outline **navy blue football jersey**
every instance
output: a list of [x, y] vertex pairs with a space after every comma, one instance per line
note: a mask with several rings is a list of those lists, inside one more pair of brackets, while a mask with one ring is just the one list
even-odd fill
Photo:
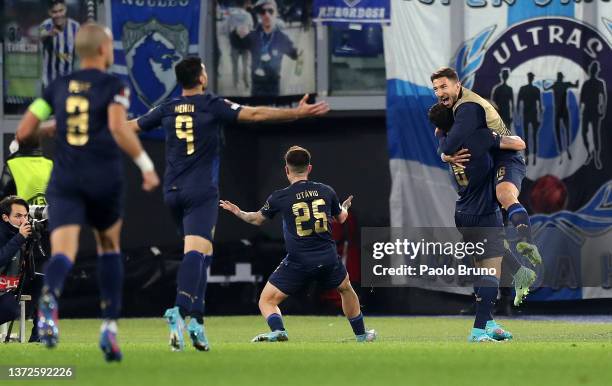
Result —
[[54, 80], [43, 92], [43, 98], [51, 107], [55, 115], [56, 123], [56, 145], [54, 161], [54, 176], [58, 170], [65, 170], [77, 174], [82, 173], [91, 174], [93, 169], [97, 175], [107, 171], [118, 176], [121, 169], [120, 151], [108, 127], [108, 108], [110, 104], [117, 103], [129, 109], [129, 89], [117, 77], [95, 69], [84, 69]]
[[460, 147], [468, 149], [471, 156], [464, 170], [449, 163], [450, 173], [459, 197], [456, 203], [456, 211], [464, 214], [477, 215], [491, 214], [499, 210], [495, 192], [495, 173], [493, 155], [499, 148], [500, 136], [485, 127], [475, 130], [466, 138]]
[[300, 180], [281, 190], [278, 190], [271, 194], [260, 211], [265, 217], [270, 219], [280, 212], [283, 219], [283, 230], [288, 260], [308, 266], [326, 265], [336, 263], [338, 259], [336, 245], [331, 233], [331, 221], [332, 217], [339, 215], [341, 211], [339, 200], [334, 190], [325, 184], [304, 180]]
[[195, 188], [201, 190], [211, 189], [218, 190], [219, 147], [220, 143], [220, 129], [223, 124], [235, 122], [241, 109], [240, 105], [228, 101], [213, 94], [208, 93], [192, 96], [183, 96], [170, 100], [151, 110], [137, 121], [140, 128], [146, 131], [162, 126], [166, 134], [166, 166], [164, 184], [164, 191], [179, 189], [186, 190]]

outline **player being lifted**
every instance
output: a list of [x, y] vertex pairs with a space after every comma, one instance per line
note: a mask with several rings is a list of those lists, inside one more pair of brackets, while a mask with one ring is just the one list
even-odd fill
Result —
[[345, 267], [338, 257], [336, 246], [331, 234], [331, 217], [335, 218], [339, 223], [344, 223], [348, 215], [348, 210], [351, 205], [352, 196], [348, 197], [341, 205], [334, 190], [327, 185], [307, 180], [312, 168], [310, 161], [310, 153], [305, 149], [298, 146], [292, 146], [285, 155], [285, 172], [290, 185], [271, 194], [262, 208], [256, 212], [243, 212], [234, 204], [228, 201], [221, 200], [220, 206], [244, 221], [254, 225], [260, 225], [280, 212], [283, 218], [283, 229], [287, 255], [269, 278], [260, 296], [259, 307], [272, 332], [257, 335], [252, 342], [271, 341], [288, 341], [288, 334], [284, 327], [279, 304], [311, 281], [316, 281], [325, 289], [337, 289], [341, 295], [343, 312], [348, 319], [358, 342], [369, 342], [375, 340], [377, 333], [373, 330], [366, 331], [358, 297], [352, 287]]
[[[442, 135], [440, 146], [443, 161], [459, 164], [463, 163], [471, 156], [465, 150], [461, 150], [461, 145], [477, 128], [486, 127], [500, 135], [511, 135], [510, 131], [503, 122], [500, 116], [491, 104], [474, 92], [462, 86], [454, 69], [447, 67], [442, 67], [433, 73], [430, 77], [435, 94], [441, 104], [448, 108], [452, 108], [454, 119], [452, 129], [446, 134]], [[496, 179], [495, 194], [502, 208], [515, 228], [520, 239], [516, 246], [518, 252], [527, 258], [533, 264], [540, 264], [542, 260], [536, 245], [532, 242], [530, 221], [527, 211], [518, 200], [522, 181], [526, 174], [526, 166], [522, 156], [516, 151], [504, 150], [496, 153], [495, 159]]]
[[122, 210], [121, 198], [123, 182], [120, 148], [132, 158], [142, 171], [144, 190], [148, 191], [160, 184], [153, 165], [134, 132], [125, 127], [130, 90], [116, 77], [105, 73], [113, 62], [112, 38], [109, 31], [100, 25], [89, 23], [80, 28], [75, 41], [76, 51], [81, 63], [81, 70], [53, 81], [40, 98], [34, 101], [18, 127], [17, 140], [22, 143], [37, 132], [39, 123], [54, 113], [56, 121], [55, 163], [46, 194], [49, 204], [49, 220], [52, 256], [45, 268], [44, 286], [39, 306], [39, 332], [41, 341], [49, 347], [54, 347], [58, 341], [58, 300], [66, 277], [75, 261], [81, 227], [87, 223], [93, 227], [98, 251], [98, 274], [103, 322], [101, 329], [100, 345], [107, 361], [120, 361], [122, 356], [117, 343], [117, 321], [120, 312], [123, 277], [123, 265], [119, 246]]
[[[502, 149], [521, 150], [526, 147], [520, 137], [501, 136], [491, 130], [485, 125], [480, 125], [468, 135], [460, 145], [471, 153], [470, 162], [463, 168], [452, 165], [449, 169], [459, 196], [455, 208], [455, 223], [465, 242], [477, 243], [486, 240], [483, 254], [474, 255], [474, 263], [476, 267], [495, 269], [494, 275], [481, 275], [473, 285], [476, 296], [476, 314], [473, 328], [468, 340], [472, 342], [483, 342], [512, 339], [512, 334], [505, 330], [493, 319], [492, 312], [497, 296], [502, 267], [502, 257], [505, 251], [502, 216], [495, 195], [495, 171], [492, 151]], [[439, 128], [444, 126], [443, 122], [449, 119], [443, 116], [451, 111], [438, 103], [429, 110], [429, 119]], [[532, 270], [531, 281], [527, 283], [527, 289], [536, 277]]]
[[[536, 276], [535, 272], [522, 264], [510, 250], [506, 250], [503, 257], [502, 264], [502, 284], [507, 279], [511, 277], [515, 288], [515, 296], [514, 303], [517, 307], [528, 294], [530, 286], [535, 282]], [[449, 132], [454, 121], [452, 110], [445, 107], [442, 103], [437, 103], [430, 108], [428, 115], [430, 122], [438, 129], [445, 134]], [[489, 142], [484, 149], [478, 148], [480, 143], [472, 141], [472, 149], [466, 149], [472, 153], [475, 151], [481, 152], [486, 151], [492, 153], [485, 156], [495, 158], [495, 153], [501, 150], [512, 150], [514, 145], [517, 144], [516, 149], [520, 149], [523, 141], [518, 137], [512, 137], [502, 136], [500, 139], [500, 149], [488, 147]], [[458, 167], [453, 164], [454, 171], [465, 174], [465, 168]], [[469, 180], [465, 181], [469, 184]], [[482, 133], [477, 135], [483, 135]]]
[[204, 66], [199, 57], [189, 57], [176, 64], [175, 71], [178, 84], [182, 87], [182, 95], [162, 104], [136, 120], [129, 121], [128, 126], [134, 130], [149, 130], [162, 126], [166, 133], [166, 169], [164, 179], [164, 201], [170, 208], [184, 238], [184, 256], [177, 275], [177, 291], [174, 307], [164, 312], [170, 329], [170, 344], [173, 350], [184, 350], [184, 318], [191, 317], [187, 328], [194, 347], [201, 351], [208, 351], [210, 347], [205, 332], [203, 321], [207, 280], [207, 269], [212, 261], [213, 247], [212, 242], [219, 209], [218, 182], [220, 126], [226, 123], [272, 121], [286, 121], [322, 115], [330, 111], [326, 102], [307, 104], [307, 94], [296, 108], [285, 109], [241, 106], [206, 92], [208, 77]]

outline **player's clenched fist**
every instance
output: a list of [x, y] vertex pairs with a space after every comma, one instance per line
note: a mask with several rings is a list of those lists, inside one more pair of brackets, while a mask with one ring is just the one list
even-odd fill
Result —
[[154, 170], [152, 171], [144, 172], [142, 175], [143, 179], [143, 183], [142, 186], [143, 190], [148, 192], [153, 190], [161, 183], [157, 174]]

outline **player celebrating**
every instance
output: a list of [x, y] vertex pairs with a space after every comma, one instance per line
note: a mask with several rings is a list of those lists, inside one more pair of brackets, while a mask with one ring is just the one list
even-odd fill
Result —
[[167, 310], [165, 314], [170, 330], [170, 344], [173, 350], [184, 350], [184, 318], [192, 316], [187, 328], [194, 347], [201, 351], [208, 351], [210, 347], [206, 336], [203, 322], [205, 294], [207, 282], [207, 269], [211, 263], [213, 250], [212, 239], [218, 213], [218, 175], [220, 126], [225, 123], [268, 121], [287, 121], [326, 114], [330, 108], [324, 101], [313, 104], [306, 103], [308, 95], [304, 96], [297, 108], [287, 109], [241, 106], [204, 91], [207, 87], [208, 77], [204, 66], [199, 57], [188, 57], [177, 64], [175, 70], [177, 81], [182, 88], [182, 95], [153, 109], [138, 119], [127, 122], [132, 130], [149, 130], [161, 126], [166, 130], [166, 170], [164, 180], [164, 192], [165, 202], [170, 208], [184, 238], [184, 255], [177, 277], [177, 292], [174, 307]]
[[117, 77], [105, 73], [113, 62], [112, 37], [109, 30], [92, 22], [81, 27], [75, 39], [76, 52], [81, 61], [81, 70], [54, 80], [44, 92], [43, 96], [32, 103], [17, 129], [17, 139], [21, 144], [37, 132], [39, 123], [55, 112], [56, 126], [56, 152], [53, 171], [47, 190], [52, 256], [45, 268], [44, 286], [39, 306], [39, 332], [41, 341], [49, 347], [54, 347], [58, 341], [58, 300], [66, 277], [76, 259], [80, 229], [87, 223], [93, 227], [98, 251], [98, 272], [103, 322], [101, 329], [100, 345], [107, 361], [120, 361], [122, 356], [117, 343], [117, 321], [120, 312], [123, 277], [123, 266], [119, 246], [121, 223], [122, 161], [119, 148], [132, 157], [143, 173], [143, 190], [150, 191], [160, 183], [153, 166], [134, 132], [126, 129], [125, 124], [130, 92]]
[[[486, 127], [500, 135], [507, 135], [511, 134], [492, 105], [474, 92], [462, 86], [454, 69], [447, 67], [441, 67], [430, 76], [435, 94], [441, 104], [448, 108], [452, 108], [454, 116], [454, 123], [447, 136], [443, 136], [440, 143], [443, 161], [461, 164], [470, 154], [454, 154], [460, 151], [461, 145], [476, 129]], [[538, 250], [531, 237], [531, 228], [528, 214], [526, 210], [518, 200], [522, 181], [526, 174], [526, 166], [522, 157], [517, 151], [499, 151], [495, 158], [496, 180], [495, 193], [497, 198], [508, 218], [516, 229], [520, 239], [516, 246], [518, 252], [530, 260], [531, 264], [540, 264], [542, 260]], [[457, 157], [448, 157], [449, 153]]]
[[[512, 276], [515, 289], [515, 296], [514, 303], [517, 307], [529, 292], [529, 287], [535, 282], [536, 276], [535, 272], [521, 264], [521, 263], [508, 248], [505, 252], [502, 262], [502, 272], [503, 278], [508, 278], [507, 272]], [[445, 107], [442, 103], [437, 103], [431, 107], [428, 113], [428, 117], [433, 125], [442, 132], [438, 135], [447, 134], [451, 128], [454, 121], [452, 110]], [[500, 139], [500, 149], [512, 150], [511, 146], [515, 144], [520, 145], [523, 140], [518, 137], [512, 137], [502, 136]], [[493, 157], [499, 149], [489, 149]], [[458, 173], [462, 169], [458, 167]]]
[[[483, 254], [474, 256], [476, 267], [495, 269], [495, 275], [482, 275], [474, 284], [476, 299], [476, 315], [472, 331], [468, 339], [471, 342], [483, 342], [512, 339], [512, 335], [495, 322], [492, 316], [492, 312], [497, 296], [503, 255], [505, 250], [503, 242], [503, 224], [499, 207], [494, 195], [495, 184], [493, 159], [491, 149], [509, 149], [518, 151], [524, 149], [525, 145], [520, 137], [500, 136], [485, 126], [479, 126], [460, 144], [462, 148], [469, 149], [471, 156], [470, 162], [463, 168], [453, 165], [449, 168], [459, 196], [456, 203], [455, 216], [456, 226], [462, 234], [464, 242], [478, 243], [486, 240]], [[440, 104], [434, 106], [429, 112], [430, 120], [435, 124], [440, 124], [444, 119], [444, 113], [451, 112]], [[444, 136], [439, 128], [435, 131], [443, 143]]]
[[283, 218], [283, 228], [285, 243], [288, 254], [270, 277], [260, 296], [259, 307], [271, 330], [255, 337], [252, 342], [273, 341], [288, 341], [288, 334], [284, 327], [279, 304], [302, 287], [312, 281], [316, 281], [326, 289], [336, 288], [341, 295], [343, 312], [348, 319], [358, 342], [370, 342], [376, 339], [376, 333], [373, 329], [366, 332], [358, 298], [351, 285], [345, 267], [338, 257], [335, 243], [331, 235], [330, 220], [332, 216], [340, 223], [344, 223], [348, 215], [348, 210], [351, 205], [352, 196], [348, 197], [341, 206], [334, 190], [330, 186], [307, 180], [312, 168], [310, 161], [310, 153], [305, 149], [298, 146], [292, 146], [285, 155], [285, 170], [290, 186], [272, 193], [262, 208], [256, 212], [243, 212], [234, 204], [228, 201], [221, 201], [220, 206], [246, 222], [255, 225], [260, 225], [280, 212]]

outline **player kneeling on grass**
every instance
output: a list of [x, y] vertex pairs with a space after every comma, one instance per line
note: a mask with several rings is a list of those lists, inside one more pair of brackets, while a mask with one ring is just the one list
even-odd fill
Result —
[[260, 296], [259, 307], [271, 330], [255, 337], [252, 342], [271, 342], [288, 340], [288, 334], [284, 327], [279, 304], [311, 281], [316, 281], [325, 289], [337, 288], [341, 296], [343, 312], [349, 320], [358, 342], [369, 342], [375, 340], [377, 333], [373, 330], [366, 331], [358, 297], [352, 287], [345, 267], [338, 257], [335, 243], [331, 234], [329, 218], [333, 217], [342, 224], [347, 218], [352, 196], [341, 205], [334, 190], [329, 186], [308, 180], [308, 176], [312, 169], [310, 162], [310, 153], [304, 148], [292, 146], [285, 155], [285, 171], [290, 185], [271, 194], [262, 209], [256, 212], [244, 212], [236, 205], [228, 201], [221, 200], [219, 205], [244, 221], [254, 225], [260, 225], [268, 219], [273, 218], [276, 213], [281, 212], [284, 222], [284, 237], [288, 255], [271, 275]]

